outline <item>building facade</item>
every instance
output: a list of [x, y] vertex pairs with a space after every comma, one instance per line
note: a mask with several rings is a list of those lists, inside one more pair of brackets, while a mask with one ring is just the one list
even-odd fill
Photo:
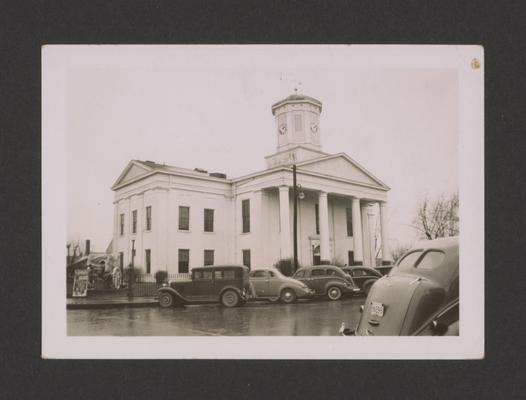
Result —
[[[326, 263], [375, 265], [377, 257], [375, 240], [383, 244], [388, 244], [387, 213], [387, 186], [344, 153], [328, 154], [322, 151], [320, 121], [323, 103], [311, 97], [295, 94], [275, 103], [271, 109], [275, 119], [276, 152], [266, 157], [267, 169], [232, 179], [220, 173], [211, 173], [197, 169], [192, 170], [148, 161], [131, 160], [111, 188], [115, 193], [113, 251], [119, 254], [123, 265], [129, 265], [135, 248], [134, 265], [149, 273], [164, 270], [170, 273], [184, 273], [196, 266], [233, 263], [247, 265], [253, 269], [271, 266], [280, 260], [293, 258], [293, 179], [292, 164], [296, 165], [299, 196], [297, 217], [298, 259], [301, 266]], [[387, 245], [382, 245], [380, 256], [383, 262], [390, 263], [391, 257]], [[379, 230], [372, 222], [373, 218], [381, 222]]]

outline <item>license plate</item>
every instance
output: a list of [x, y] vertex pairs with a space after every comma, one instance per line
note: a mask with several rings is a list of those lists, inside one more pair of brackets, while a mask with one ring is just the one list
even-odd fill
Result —
[[381, 317], [383, 317], [384, 313], [384, 306], [382, 303], [376, 302], [371, 302], [371, 315]]

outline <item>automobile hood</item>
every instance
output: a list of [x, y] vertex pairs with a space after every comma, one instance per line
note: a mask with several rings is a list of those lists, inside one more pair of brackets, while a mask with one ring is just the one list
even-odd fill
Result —
[[375, 283], [366, 299], [362, 315], [356, 331], [356, 335], [373, 335], [377, 336], [394, 335], [407, 335], [409, 330], [421, 317], [422, 311], [428, 312], [430, 308], [435, 308], [432, 304], [442, 303], [444, 291], [439, 289], [436, 284], [424, 278], [412, 275], [397, 275], [381, 278]]

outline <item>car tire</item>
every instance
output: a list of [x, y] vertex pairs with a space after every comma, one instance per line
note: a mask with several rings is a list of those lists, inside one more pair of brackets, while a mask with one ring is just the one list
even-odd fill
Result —
[[328, 288], [327, 293], [328, 298], [333, 301], [336, 301], [340, 299], [342, 295], [342, 292], [340, 288], [336, 286], [332, 286]]
[[287, 288], [281, 291], [280, 298], [281, 302], [288, 304], [293, 303], [296, 301], [296, 296], [297, 298], [295, 291], [289, 288]]
[[372, 286], [375, 282], [375, 280], [368, 280], [370, 281], [366, 281], [363, 286], [363, 291], [366, 297], [368, 295], [370, 290]]
[[224, 306], [229, 308], [236, 307], [238, 304], [240, 300], [238, 293], [233, 290], [226, 290], [221, 296], [221, 302]]
[[167, 292], [162, 292], [159, 296], [159, 303], [160, 307], [165, 308], [169, 308], [173, 306], [174, 304], [174, 297], [171, 293]]

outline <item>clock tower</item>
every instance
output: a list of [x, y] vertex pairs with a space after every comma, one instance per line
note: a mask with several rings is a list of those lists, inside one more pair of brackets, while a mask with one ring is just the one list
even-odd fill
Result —
[[275, 154], [267, 157], [267, 164], [269, 168], [279, 165], [294, 163], [317, 157], [326, 154], [321, 151], [320, 128], [319, 118], [322, 110], [322, 103], [317, 99], [307, 96], [299, 94], [293, 94], [278, 102], [272, 105], [271, 109], [275, 119], [275, 132], [277, 145]]

